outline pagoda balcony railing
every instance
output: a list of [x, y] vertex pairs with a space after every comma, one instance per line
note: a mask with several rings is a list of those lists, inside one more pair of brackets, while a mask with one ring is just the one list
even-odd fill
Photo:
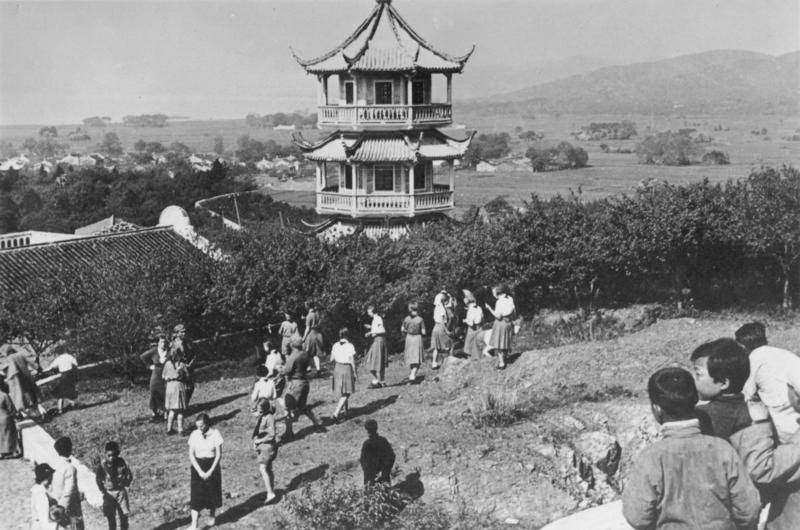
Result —
[[393, 125], [433, 124], [437, 125], [448, 124], [452, 122], [452, 106], [448, 104], [427, 104], [423, 105], [369, 105], [363, 106], [333, 105], [319, 106], [318, 123], [324, 126]]
[[323, 214], [332, 214], [337, 213], [360, 217], [393, 215], [406, 216], [412, 216], [416, 213], [446, 211], [453, 209], [453, 191], [446, 185], [435, 185], [433, 191], [427, 192], [417, 192], [413, 195], [400, 193], [367, 193], [360, 191], [353, 195], [348, 189], [340, 193], [336, 187], [328, 188], [322, 191], [317, 192], [317, 212]]

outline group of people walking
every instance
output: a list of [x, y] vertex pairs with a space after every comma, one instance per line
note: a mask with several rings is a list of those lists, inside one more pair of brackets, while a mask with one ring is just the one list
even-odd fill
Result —
[[[326, 344], [322, 333], [320, 312], [314, 302], [307, 302], [303, 332], [288, 311], [278, 328], [280, 347], [273, 347], [271, 334], [262, 342], [256, 373], [258, 378], [250, 395], [252, 413], [256, 418], [251, 438], [266, 492], [265, 503], [274, 502], [277, 497], [273, 467], [280, 446], [295, 438], [294, 424], [304, 415], [310, 419], [314, 430], [326, 430], [309, 405], [310, 379], [322, 373], [321, 359], [326, 356]], [[166, 421], [166, 434], [180, 433], [189, 436], [191, 530], [197, 529], [201, 510], [208, 510], [212, 526], [217, 510], [222, 504], [222, 436], [205, 413], [196, 416], [194, 430], [185, 429], [184, 418], [195, 388], [194, 373], [196, 356], [183, 324], [177, 324], [169, 335], [163, 328], [155, 328], [153, 345], [139, 357], [150, 371], [150, 409], [152, 422]], [[495, 319], [491, 329], [485, 328], [484, 312], [470, 291], [464, 291], [465, 315], [461, 322], [466, 328], [463, 351], [472, 358], [497, 355], [499, 369], [504, 367], [513, 336], [514, 304], [506, 287], [498, 285], [493, 291], [498, 300], [494, 307], [484, 306]], [[54, 476], [61, 482], [73, 480], [70, 470], [71, 444], [58, 440], [56, 449], [64, 460], [67, 480], [46, 464], [37, 465], [35, 472], [36, 484], [32, 490], [32, 511], [41, 528], [78, 530], [82, 528], [80, 505], [73, 497], [58, 499], [53, 488]], [[97, 484], [104, 496], [103, 510], [111, 530], [127, 530], [129, 509], [127, 492], [132, 476], [116, 442], [110, 441], [105, 446], [106, 458], [96, 466]], [[330, 349], [331, 387], [337, 402], [328, 420], [333, 424], [345, 420], [349, 413], [349, 399], [355, 393], [358, 376], [357, 353], [351, 329], [341, 328]], [[389, 348], [383, 314], [373, 305], [368, 305], [363, 333], [368, 345], [362, 362], [371, 377], [367, 389], [385, 388]], [[431, 369], [438, 369], [446, 356], [453, 354], [457, 334], [455, 298], [443, 290], [434, 298]], [[365, 422], [368, 437], [362, 447], [360, 457], [365, 485], [389, 481], [395, 457], [391, 444], [378, 434], [377, 421], [370, 419]], [[409, 383], [419, 382], [418, 373], [426, 358], [426, 326], [417, 304], [410, 304], [400, 329], [404, 337], [404, 360], [409, 369]], [[15, 382], [12, 394], [20, 398], [21, 407], [37, 407], [27, 365], [11, 360], [10, 379]], [[10, 433], [4, 431], [3, 414], [15, 414], [14, 398], [0, 393], [0, 453], [13, 453]], [[73, 377], [63, 377], [59, 410], [75, 398]], [[63, 373], [77, 366], [73, 359], [62, 357], [52, 364]], [[52, 514], [44, 519], [45, 505]]]

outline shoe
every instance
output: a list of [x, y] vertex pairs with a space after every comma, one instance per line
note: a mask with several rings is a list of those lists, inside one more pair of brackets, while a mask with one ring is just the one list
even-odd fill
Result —
[[495, 368], [498, 370], [505, 370], [506, 366], [507, 365], [500, 365]]
[[175, 435], [176, 433], [176, 431], [174, 430], [168, 430], [166, 433], [166, 435]]
[[438, 364], [432, 364], [431, 367], [433, 370], [438, 370], [440, 367], [440, 365]]
[[374, 383], [370, 383], [367, 388], [370, 389], [374, 389], [381, 388], [381, 383], [377, 383], [373, 382]]
[[264, 503], [266, 505], [271, 504], [277, 497], [278, 496], [274, 493], [272, 494], [267, 496]]

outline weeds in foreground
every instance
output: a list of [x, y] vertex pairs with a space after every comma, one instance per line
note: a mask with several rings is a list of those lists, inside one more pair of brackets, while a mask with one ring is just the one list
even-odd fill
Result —
[[[391, 486], [378, 485], [365, 489], [359, 487], [336, 485], [331, 478], [317, 485], [304, 488], [302, 494], [288, 497], [276, 525], [277, 530], [475, 530], [495, 527], [496, 523], [490, 516], [477, 513], [463, 501], [454, 513], [440, 506], [428, 505]], [[308, 498], [314, 498], [314, 503], [307, 502]]]
[[618, 398], [626, 398], [635, 397], [635, 393], [620, 385], [605, 386], [591, 391], [585, 383], [571, 385], [561, 384], [541, 395], [533, 396], [520, 396], [516, 390], [507, 390], [489, 391], [482, 395], [476, 403], [463, 413], [476, 429], [508, 427], [547, 411], [577, 402], [603, 402]]

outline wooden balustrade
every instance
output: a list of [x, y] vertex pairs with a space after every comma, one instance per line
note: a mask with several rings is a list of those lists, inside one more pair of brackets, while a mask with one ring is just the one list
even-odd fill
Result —
[[445, 211], [453, 208], [453, 192], [446, 186], [437, 186], [434, 192], [415, 193], [415, 195], [380, 193], [366, 194], [362, 192], [356, 195], [351, 195], [346, 191], [341, 193], [326, 191], [317, 192], [317, 212], [322, 213], [349, 213], [355, 216], [395, 214], [410, 215], [418, 211]]
[[382, 105], [350, 106], [328, 105], [319, 107], [319, 124], [324, 125], [352, 125], [413, 124], [417, 123], [434, 124], [446, 124], [452, 122], [452, 107], [448, 104], [429, 104], [427, 105]]

